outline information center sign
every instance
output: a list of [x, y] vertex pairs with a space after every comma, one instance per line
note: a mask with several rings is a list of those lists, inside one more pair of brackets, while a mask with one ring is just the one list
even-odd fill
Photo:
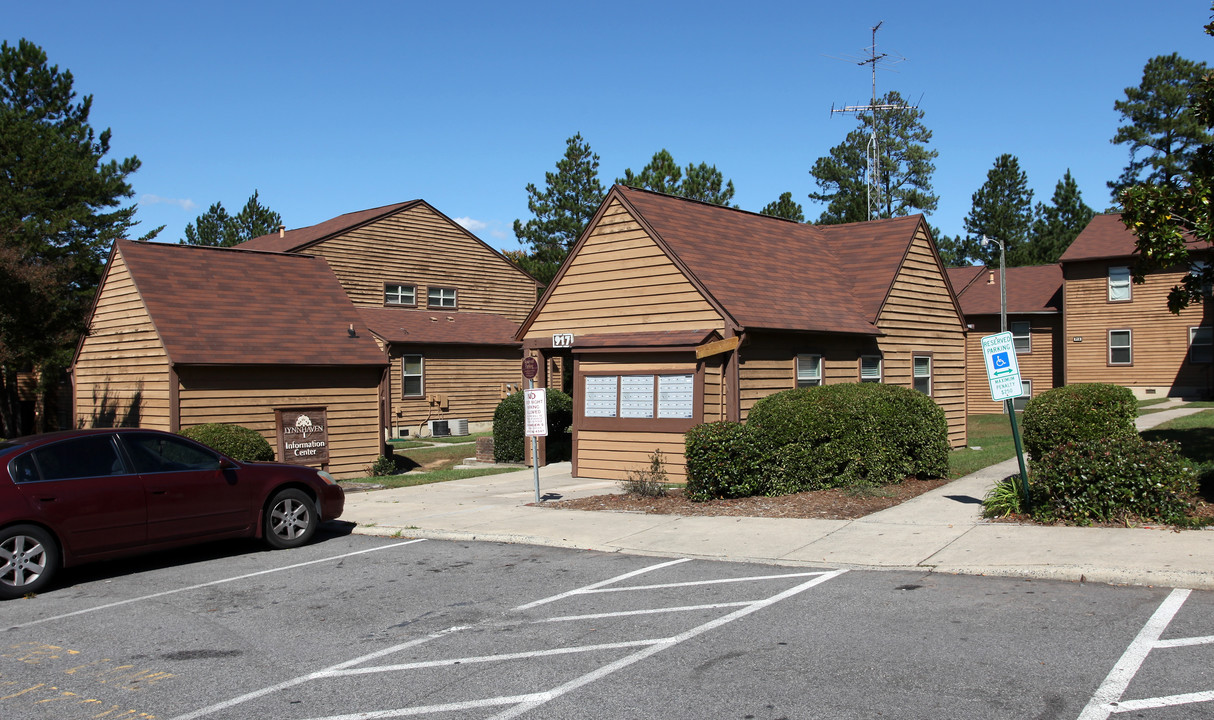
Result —
[[1012, 332], [1002, 332], [997, 334], [981, 338], [981, 344], [993, 401], [1002, 401], [1022, 396], [1023, 390], [1015, 350]]

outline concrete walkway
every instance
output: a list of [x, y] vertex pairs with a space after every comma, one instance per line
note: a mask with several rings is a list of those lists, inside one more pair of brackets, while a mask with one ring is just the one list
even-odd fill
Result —
[[[981, 518], [981, 499], [1001, 479], [1018, 471], [1014, 458], [959, 479], [895, 507], [855, 520], [832, 520], [681, 516], [564, 510], [532, 506], [535, 496], [532, 470], [405, 488], [348, 494], [343, 519], [356, 523], [356, 532], [366, 534], [521, 543], [649, 555], [708, 558], [790, 565], [921, 570], [939, 572], [1214, 589], [1214, 530], [1173, 531], [1169, 529], [1046, 527], [993, 522]], [[621, 491], [615, 482], [572, 478], [568, 462], [540, 468], [541, 492], [567, 498]], [[1137, 418], [1140, 431], [1202, 409], [1173, 407]]]

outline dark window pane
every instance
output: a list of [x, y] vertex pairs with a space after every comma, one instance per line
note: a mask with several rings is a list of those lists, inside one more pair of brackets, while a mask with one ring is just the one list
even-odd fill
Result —
[[125, 473], [125, 467], [117, 453], [110, 435], [97, 435], [69, 440], [42, 447], [31, 452], [36, 458], [44, 480], [51, 480], [116, 475]]
[[123, 440], [127, 447], [138, 472], [145, 473], [216, 469], [219, 465], [219, 459], [216, 454], [179, 439], [151, 434], [132, 434], [123, 436]]

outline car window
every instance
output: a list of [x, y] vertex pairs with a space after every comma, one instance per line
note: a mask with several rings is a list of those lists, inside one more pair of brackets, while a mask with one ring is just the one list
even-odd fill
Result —
[[26, 453], [15, 458], [10, 464], [9, 469], [12, 480], [17, 483], [30, 482], [39, 480], [40, 476], [31, 453]]
[[168, 472], [215, 469], [219, 468], [219, 457], [214, 453], [179, 438], [155, 434], [136, 434], [123, 434], [123, 440], [135, 465], [136, 471], [142, 473]]
[[43, 480], [53, 480], [118, 475], [126, 473], [125, 465], [119, 455], [110, 435], [92, 435], [59, 442], [34, 449], [28, 455], [33, 456]]

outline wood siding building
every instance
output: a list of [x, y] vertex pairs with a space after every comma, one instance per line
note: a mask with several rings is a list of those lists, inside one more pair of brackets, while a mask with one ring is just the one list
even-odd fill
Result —
[[191, 246], [120, 241], [115, 244], [73, 364], [75, 426], [139, 426], [173, 431], [210, 422], [236, 423], [259, 431], [270, 443], [280, 460], [290, 459], [282, 442], [281, 412], [304, 411], [323, 419], [328, 458], [304, 463], [322, 467], [339, 477], [360, 476], [383, 448], [379, 389], [388, 361], [368, 333], [359, 331], [363, 321], [323, 259]]
[[317, 225], [259, 237], [242, 244], [241, 249], [312, 255], [324, 258], [392, 365], [383, 392], [384, 413], [393, 436], [427, 434], [429, 420], [467, 420], [470, 430], [490, 429], [495, 408], [508, 391], [520, 387], [521, 344], [513, 337], [518, 326], [535, 304], [538, 283], [479, 239], [421, 199], [342, 215]]
[[1060, 258], [1063, 270], [1064, 363], [1066, 384], [1108, 382], [1131, 388], [1139, 398], [1171, 396], [1210, 397], [1214, 386], [1214, 367], [1211, 344], [1214, 334], [1210, 303], [1189, 307], [1176, 316], [1167, 309], [1167, 297], [1171, 288], [1179, 284], [1191, 268], [1179, 267], [1146, 275], [1144, 284], [1133, 284], [1129, 274], [1134, 261], [1135, 237], [1115, 214], [1097, 215]]
[[925, 222], [921, 216], [847, 225], [817, 227], [619, 186], [613, 188], [518, 334], [527, 352], [543, 359], [571, 358], [574, 364], [574, 474], [582, 477], [623, 478], [629, 470], [645, 466], [654, 450], [662, 450], [671, 477], [684, 476], [683, 433], [697, 423], [723, 419], [743, 422], [757, 399], [799, 385], [863, 381], [886, 382], [924, 389], [944, 408], [954, 448], [965, 444], [965, 327]]
[[[1019, 410], [1032, 397], [1062, 384], [1063, 365], [1062, 350], [1062, 272], [1061, 265], [1006, 267], [1007, 289], [1007, 327], [1013, 334], [1024, 395], [1013, 402]], [[967, 406], [970, 414], [998, 414], [1003, 412], [1003, 403], [992, 401], [981, 344], [982, 337], [1001, 332], [999, 272], [997, 268], [974, 266], [948, 269], [948, 273], [969, 330], [967, 342]]]

